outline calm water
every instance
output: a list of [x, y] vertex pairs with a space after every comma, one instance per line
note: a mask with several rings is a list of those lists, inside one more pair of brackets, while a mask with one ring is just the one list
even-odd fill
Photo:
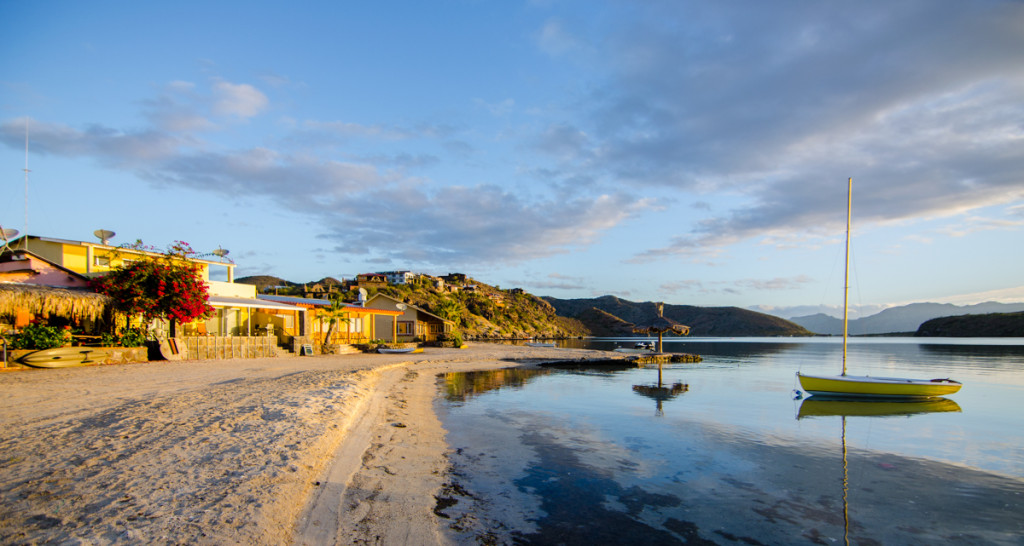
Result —
[[[795, 372], [838, 373], [842, 361], [839, 340], [719, 339], [666, 340], [666, 351], [698, 353], [703, 363], [664, 365], [660, 386], [658, 368], [614, 370], [506, 370], [444, 376], [439, 411], [449, 434], [458, 503], [444, 510], [459, 541], [549, 544], [639, 543], [650, 544], [1024, 544], [1024, 340], [934, 340], [866, 338], [851, 341], [850, 373], [881, 376], [952, 377], [965, 383], [961, 392], [937, 403], [832, 403], [795, 398]], [[609, 349], [626, 339], [573, 341], [571, 346]]]

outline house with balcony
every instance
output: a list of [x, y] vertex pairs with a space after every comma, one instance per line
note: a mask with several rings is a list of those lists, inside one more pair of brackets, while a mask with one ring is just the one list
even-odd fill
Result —
[[378, 274], [384, 276], [388, 283], [395, 285], [405, 285], [411, 283], [417, 276], [417, 274], [406, 270], [397, 271], [379, 272]]
[[[233, 283], [235, 263], [197, 258], [187, 259], [197, 265], [200, 278], [206, 283], [209, 297], [208, 302], [214, 309], [214, 315], [207, 319], [180, 325], [174, 332], [165, 321], [157, 321], [151, 325], [160, 339], [171, 336], [179, 339], [188, 349], [187, 357], [195, 359], [275, 356], [281, 347], [288, 351], [306, 337], [304, 308], [289, 304], [256, 299], [255, 285]], [[90, 278], [103, 275], [115, 268], [136, 259], [163, 257], [162, 253], [109, 245], [106, 241], [92, 242], [27, 235], [9, 242], [11, 262], [3, 276], [12, 279], [15, 274], [26, 275], [20, 282], [25, 285], [27, 279], [56, 278], [62, 274], [66, 277], [80, 276], [75, 282], [80, 286], [87, 285]], [[17, 260], [18, 252], [22, 252], [23, 260]], [[219, 277], [226, 280], [214, 280], [210, 277]], [[24, 271], [27, 266], [35, 272]], [[269, 324], [274, 325], [272, 329], [265, 328]]]

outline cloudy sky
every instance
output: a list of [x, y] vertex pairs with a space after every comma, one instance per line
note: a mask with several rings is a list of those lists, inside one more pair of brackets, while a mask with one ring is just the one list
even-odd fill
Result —
[[[88, 240], [99, 227], [117, 232], [114, 244], [141, 240], [160, 247], [181, 239], [203, 252], [222, 246], [238, 264], [238, 275], [269, 274], [298, 282], [399, 268], [433, 273], [464, 272], [485, 282], [563, 298], [614, 295], [640, 301], [756, 307], [791, 315], [840, 304], [847, 177], [854, 178], [853, 303], [865, 310], [918, 301], [965, 303], [1024, 299], [1024, 2], [978, 0], [732, 1], [449, 1], [429, 2], [2, 2], [0, 15], [0, 225], [36, 235]], [[25, 130], [28, 134], [28, 206], [25, 201]]]

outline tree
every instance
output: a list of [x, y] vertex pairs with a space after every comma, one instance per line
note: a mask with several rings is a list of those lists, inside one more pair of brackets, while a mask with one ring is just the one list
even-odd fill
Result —
[[91, 285], [94, 291], [111, 297], [115, 308], [130, 317], [139, 315], [145, 320], [163, 319], [185, 323], [211, 316], [214, 310], [208, 303], [207, 287], [200, 274], [201, 266], [190, 260], [197, 254], [186, 242], [177, 241], [169, 247], [165, 253], [154, 257], [152, 247], [145, 247], [141, 241], [123, 247], [140, 253], [132, 253], [132, 260], [112, 269], [107, 275], [93, 279]]
[[336, 294], [331, 299], [331, 304], [326, 313], [329, 318], [329, 325], [322, 344], [322, 352], [326, 353], [331, 345], [331, 338], [335, 324], [343, 320], [347, 319], [349, 315], [347, 307], [340, 294]]

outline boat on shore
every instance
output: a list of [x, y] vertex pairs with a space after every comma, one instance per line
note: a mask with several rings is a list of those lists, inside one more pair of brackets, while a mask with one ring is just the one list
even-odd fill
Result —
[[550, 348], [557, 347], [557, 344], [553, 342], [526, 342], [525, 345], [531, 347], [546, 347]]
[[612, 350], [615, 352], [634, 354], [650, 354], [655, 352], [655, 347], [654, 342], [644, 341], [642, 342], [637, 342], [631, 347], [617, 347]]
[[848, 316], [850, 238], [852, 213], [852, 178], [848, 178], [848, 198], [846, 232], [846, 249], [843, 314], [843, 346], [842, 373], [838, 376], [805, 375], [797, 371], [796, 375], [802, 388], [812, 395], [820, 395], [838, 397], [861, 398], [924, 399], [954, 394], [960, 390], [961, 383], [948, 378], [936, 379], [921, 379], [856, 376], [847, 375]]
[[60, 347], [36, 351], [23, 355], [18, 361], [31, 367], [42, 368], [60, 368], [102, 363], [102, 360], [108, 356], [109, 352], [89, 347]]
[[413, 353], [422, 352], [422, 349], [414, 347], [400, 348], [391, 348], [381, 347], [377, 349], [377, 353], [386, 354], [398, 354]]

